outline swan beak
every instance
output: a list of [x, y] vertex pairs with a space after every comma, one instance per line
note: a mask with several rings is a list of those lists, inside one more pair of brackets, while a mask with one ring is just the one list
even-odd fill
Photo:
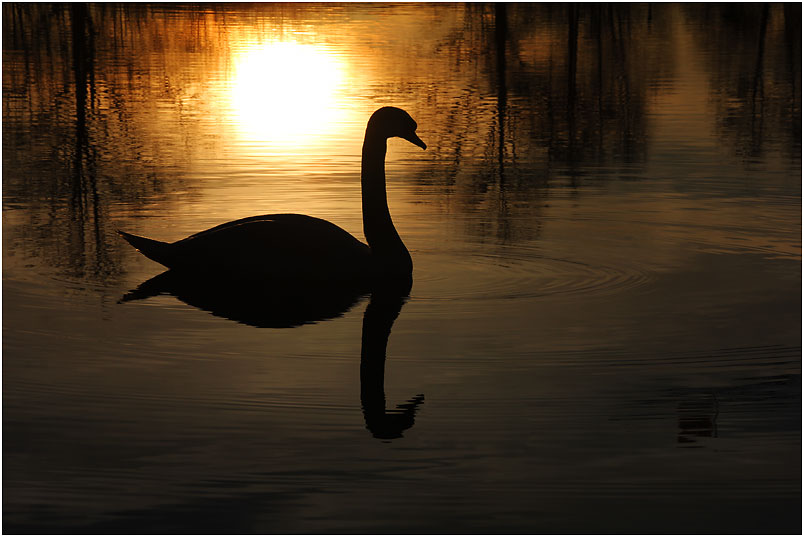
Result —
[[427, 146], [414, 132], [410, 132], [407, 136], [403, 136], [404, 139], [426, 150]]

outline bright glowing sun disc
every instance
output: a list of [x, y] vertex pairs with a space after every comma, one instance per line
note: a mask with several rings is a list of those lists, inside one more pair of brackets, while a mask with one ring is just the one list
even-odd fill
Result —
[[240, 133], [253, 141], [265, 141], [281, 144], [296, 144], [304, 136], [319, 134], [333, 128], [342, 109], [337, 106], [338, 94], [343, 78], [343, 69], [338, 57], [324, 47], [293, 42], [273, 42], [249, 47], [234, 57], [234, 76], [231, 87], [231, 103]]

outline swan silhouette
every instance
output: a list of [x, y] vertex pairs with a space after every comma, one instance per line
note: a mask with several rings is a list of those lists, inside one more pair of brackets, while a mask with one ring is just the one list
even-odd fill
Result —
[[368, 121], [362, 151], [361, 177], [363, 228], [368, 245], [363, 243], [338, 226], [322, 219], [296, 214], [272, 214], [249, 217], [222, 224], [172, 243], [163, 242], [119, 231], [123, 238], [147, 257], [173, 270], [195, 273], [221, 273], [247, 277], [319, 281], [412, 278], [412, 258], [393, 225], [387, 203], [385, 177], [385, 160], [388, 138], [400, 137], [426, 150], [426, 145], [416, 134], [417, 124], [406, 111], [393, 107], [383, 107], [374, 112]]

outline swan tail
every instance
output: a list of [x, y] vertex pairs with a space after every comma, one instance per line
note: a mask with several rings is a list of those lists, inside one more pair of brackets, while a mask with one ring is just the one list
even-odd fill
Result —
[[172, 265], [171, 261], [172, 257], [170, 250], [170, 244], [160, 241], [134, 235], [118, 230], [118, 233], [132, 246], [148, 258], [167, 267]]

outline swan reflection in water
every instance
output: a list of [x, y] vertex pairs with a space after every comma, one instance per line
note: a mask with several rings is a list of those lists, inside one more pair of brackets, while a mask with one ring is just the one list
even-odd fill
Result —
[[412, 281], [412, 260], [392, 221], [387, 203], [385, 165], [388, 138], [400, 137], [426, 150], [426, 145], [416, 134], [417, 124], [404, 109], [384, 107], [374, 112], [368, 122], [362, 149], [361, 186], [363, 228], [366, 245], [341, 228], [325, 220], [297, 214], [272, 214], [249, 217], [222, 224], [172, 243], [155, 240], [120, 231], [121, 236], [145, 256], [171, 269], [127, 294], [122, 302], [168, 292], [187, 303], [221, 316], [260, 327], [289, 327], [340, 316], [370, 291], [371, 298], [364, 315], [361, 358], [361, 398], [367, 427], [377, 438], [390, 439], [402, 436], [402, 431], [412, 426], [416, 410], [423, 400], [421, 394], [390, 412], [385, 409], [384, 370], [386, 347], [391, 328], [409, 294]]
[[288, 328], [339, 317], [348, 311], [363, 297], [371, 293], [363, 318], [361, 349], [360, 378], [361, 403], [367, 428], [375, 438], [387, 440], [402, 437], [405, 430], [413, 426], [416, 412], [425, 397], [420, 394], [393, 409], [387, 409], [384, 388], [384, 376], [387, 344], [392, 327], [409, 295], [412, 279], [397, 281], [371, 288], [360, 286], [318, 286], [283, 284], [276, 287], [232, 278], [217, 277], [213, 280], [170, 270], [148, 280], [122, 297], [121, 303], [167, 294], [174, 296], [187, 304], [237, 322], [261, 328]]

